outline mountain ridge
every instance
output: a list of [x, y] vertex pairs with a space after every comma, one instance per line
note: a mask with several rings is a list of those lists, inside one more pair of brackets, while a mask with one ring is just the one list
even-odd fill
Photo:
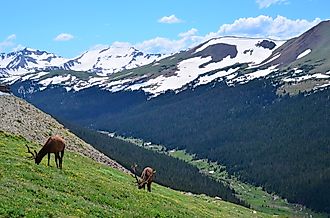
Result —
[[[295, 94], [299, 91], [306, 91], [320, 90], [330, 86], [330, 58], [328, 54], [330, 50], [330, 42], [327, 38], [330, 21], [324, 21], [297, 37], [287, 40], [272, 40], [267, 38], [233, 37], [226, 36], [210, 39], [192, 48], [169, 55], [153, 54], [145, 54], [132, 47], [120, 47], [110, 46], [87, 51], [75, 58], [67, 60], [50, 53], [31, 49], [20, 50], [35, 54], [33, 57], [28, 56], [9, 61], [4, 53], [0, 57], [0, 82], [11, 84], [22, 81], [30, 80], [41, 86], [33, 91], [41, 91], [54, 85], [59, 85], [65, 87], [67, 91], [78, 91], [95, 86], [112, 92], [142, 90], [148, 95], [155, 97], [167, 91], [180, 92], [193, 84], [194, 87], [216, 81], [224, 81], [230, 86], [240, 85], [255, 79], [272, 78], [276, 84], [281, 84], [278, 94], [284, 93]], [[41, 64], [37, 66], [36, 53], [45, 57], [38, 59]], [[53, 60], [54, 65], [44, 60]], [[12, 67], [11, 71], [5, 67]]]
[[[18, 51], [7, 53], [9, 54], [1, 53], [0, 56], [0, 76], [13, 74], [14, 75], [24, 75], [28, 73], [38, 72], [42, 71], [63, 70], [84, 71], [96, 74], [107, 75], [124, 69], [128, 69], [152, 62], [165, 55], [159, 54], [146, 54], [132, 47], [125, 47], [107, 46], [109, 47], [97, 48], [86, 51], [77, 57], [71, 58], [64, 58], [55, 54], [43, 51], [37, 49], [27, 48]], [[107, 68], [107, 66], [111, 66], [115, 64], [119, 68]], [[102, 67], [105, 63], [106, 67]]]

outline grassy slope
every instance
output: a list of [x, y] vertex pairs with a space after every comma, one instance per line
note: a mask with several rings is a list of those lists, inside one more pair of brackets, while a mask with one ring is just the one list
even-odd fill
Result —
[[[51, 162], [52, 167], [46, 167], [47, 158], [44, 159], [40, 165], [36, 165], [30, 160], [26, 158], [28, 156], [24, 144], [29, 143], [24, 138], [7, 134], [0, 131], [0, 217], [4, 216], [15, 217], [21, 216], [32, 217], [45, 217], [53, 216], [60, 217], [67, 216], [132, 217], [239, 217], [262, 217], [267, 216], [260, 213], [254, 214], [252, 210], [229, 203], [204, 196], [191, 196], [154, 184], [152, 193], [137, 189], [132, 177], [112, 168], [102, 165], [75, 153], [67, 152], [64, 157], [63, 170], [56, 169], [53, 155]], [[34, 149], [37, 145], [30, 144]]]

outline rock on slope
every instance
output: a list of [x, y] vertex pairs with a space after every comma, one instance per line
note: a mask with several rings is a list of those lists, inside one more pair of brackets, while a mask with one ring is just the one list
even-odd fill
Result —
[[44, 113], [32, 105], [21, 99], [11, 95], [0, 95], [0, 130], [21, 135], [30, 140], [43, 145], [50, 135], [59, 134], [65, 139], [67, 148], [68, 150], [77, 152], [96, 161], [123, 171], [128, 172], [126, 169], [116, 162], [94, 148], [70, 132], [62, 125], [49, 115]]

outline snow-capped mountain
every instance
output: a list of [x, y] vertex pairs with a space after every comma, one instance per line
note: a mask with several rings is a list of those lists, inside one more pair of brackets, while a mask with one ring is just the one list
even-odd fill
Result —
[[[168, 90], [174, 90], [178, 92], [188, 88], [192, 88], [209, 83], [213, 81], [218, 82], [223, 81], [228, 85], [244, 84], [257, 78], [270, 78], [278, 87], [278, 94], [296, 94], [302, 91], [306, 91], [321, 90], [330, 86], [330, 38], [329, 40], [330, 21], [324, 21], [304, 33], [298, 37], [285, 41], [281, 41], [268, 39], [260, 39], [233, 37], [223, 37], [210, 40], [196, 47], [184, 52], [178, 53], [149, 65], [127, 71], [121, 72], [121, 79], [107, 84], [107, 88], [112, 91], [123, 90], [137, 90], [141, 89], [156, 96]], [[130, 75], [139, 75], [134, 78]]]
[[[223, 70], [233, 65], [246, 64], [250, 67], [260, 63], [271, 55], [272, 50], [282, 45], [286, 41], [271, 41], [267, 39], [258, 39], [231, 37], [221, 37], [223, 38], [212, 39], [194, 48], [174, 54], [170, 56], [155, 54], [145, 54], [132, 47], [107, 47], [88, 51], [76, 58], [72, 59], [67, 59], [42, 51], [30, 49], [26, 49], [8, 54], [1, 54], [0, 65], [0, 70], [2, 77], [1, 81], [7, 83], [13, 83], [16, 81], [32, 80], [40, 84], [42, 90], [51, 85], [62, 85], [68, 90], [74, 90], [76, 91], [93, 86], [99, 86], [110, 91], [131, 90], [141, 89], [148, 93], [157, 95], [167, 90], [176, 90], [180, 89], [189, 83], [199, 78], [200, 80], [199, 84], [205, 83], [211, 79], [223, 74], [230, 77], [240, 68], [235, 67]], [[217, 71], [213, 76], [209, 73]]]
[[[129, 69], [151, 63], [165, 55], [159, 54], [145, 54], [132, 47], [107, 47], [105, 48], [95, 49], [87, 51], [78, 57], [77, 58], [69, 59], [63, 58], [54, 54], [29, 48], [7, 54], [0, 54], [0, 77], [4, 83], [12, 83], [18, 80], [22, 80], [31, 79], [35, 80], [44, 77], [52, 71], [56, 71], [60, 70], [65, 71], [82, 71], [87, 72], [96, 77], [101, 76], [106, 76], [125, 69]], [[54, 74], [50, 74], [51, 77]]]
[[99, 75], [103, 75], [104, 76], [127, 69], [138, 67], [151, 63], [156, 60], [163, 56], [160, 54], [145, 54], [132, 47], [107, 47], [107, 48], [96, 50], [91, 50], [84, 53], [80, 56], [64, 64], [64, 68], [76, 71], [88, 71], [95, 72]]
[[44, 51], [35, 50], [35, 49], [26, 48], [16, 52], [12, 52], [8, 54], [3, 54], [5, 53], [0, 54], [0, 77], [5, 75], [9, 76], [14, 75], [23, 75], [30, 72], [41, 70], [49, 70], [56, 69], [67, 61], [66, 59]]
[[[281, 46], [286, 41], [278, 41], [266, 39], [241, 38], [237, 37], [222, 37], [210, 40], [198, 46], [187, 51], [176, 54], [161, 60], [157, 61], [151, 65], [144, 66], [146, 72], [153, 72], [142, 75], [138, 83], [125, 83], [131, 74], [137, 71], [141, 71], [141, 69], [133, 69], [129, 72], [127, 77], [123, 77], [123, 88], [127, 90], [136, 90], [141, 89], [149, 93], [157, 95], [168, 90], [174, 90], [179, 91], [193, 81], [195, 86], [205, 84], [218, 78], [222, 78], [228, 80], [228, 84], [240, 79], [238, 72], [245, 68], [251, 68], [256, 66], [266, 59], [271, 55], [273, 50]], [[256, 73], [245, 79], [245, 82], [266, 74], [265, 72], [261, 74]], [[113, 86], [110, 82], [107, 86], [111, 91]], [[113, 87], [118, 91], [118, 83]], [[273, 68], [269, 68], [266, 72], [270, 73]], [[153, 73], [157, 71], [157, 76]]]
[[31, 80], [39, 85], [39, 90], [43, 90], [50, 86], [57, 85], [63, 86], [67, 91], [77, 91], [94, 86], [114, 92], [141, 90], [152, 95], [156, 96], [169, 90], [180, 91], [209, 83], [213, 81], [223, 81], [228, 85], [243, 84], [260, 77], [271, 78], [278, 84], [283, 85], [279, 89], [279, 93], [291, 92], [289, 88], [296, 84], [295, 90], [306, 91], [330, 86], [330, 41], [328, 37], [330, 26], [330, 21], [324, 21], [298, 37], [286, 41], [256, 38], [230, 37], [222, 37], [209, 40], [193, 48], [170, 55], [146, 54], [131, 47], [106, 47], [87, 51], [78, 57], [71, 59], [67, 59], [42, 51], [27, 49], [21, 51], [0, 55], [0, 82], [12, 84], [17, 81]]

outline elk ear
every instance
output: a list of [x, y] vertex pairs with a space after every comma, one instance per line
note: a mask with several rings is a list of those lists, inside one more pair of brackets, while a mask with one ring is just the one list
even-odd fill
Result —
[[156, 170], [154, 170], [153, 173], [154, 175], [156, 172]]

